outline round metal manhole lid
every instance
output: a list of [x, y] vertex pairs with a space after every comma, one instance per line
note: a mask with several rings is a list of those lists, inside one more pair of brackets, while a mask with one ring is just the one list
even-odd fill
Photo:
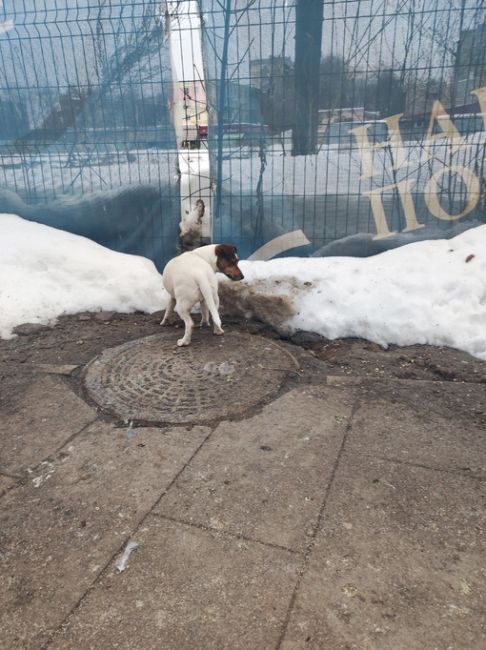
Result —
[[132, 341], [105, 351], [88, 364], [83, 375], [84, 387], [89, 397], [102, 409], [128, 422], [148, 424], [153, 423], [199, 423], [220, 420], [237, 415], [270, 398], [277, 392], [288, 372], [296, 370], [297, 362], [287, 351], [273, 341], [255, 336], [231, 333], [219, 338], [209, 334], [185, 348], [176, 348], [174, 337], [163, 333]]

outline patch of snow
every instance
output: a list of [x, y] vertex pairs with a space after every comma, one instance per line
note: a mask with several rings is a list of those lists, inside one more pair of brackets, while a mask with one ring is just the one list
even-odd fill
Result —
[[85, 311], [113, 311], [125, 313], [140, 311], [150, 313], [165, 308], [166, 294], [162, 287], [161, 277], [152, 262], [142, 257], [112, 251], [86, 238], [43, 225], [28, 221], [14, 215], [0, 213], [0, 338], [10, 338], [14, 327], [25, 322], [48, 324], [61, 315], [73, 314]]
[[126, 434], [127, 439], [130, 439], [136, 435], [136, 433], [134, 429], [133, 428], [133, 423], [134, 422], [130, 421]]
[[89, 188], [93, 192], [99, 191], [106, 192], [106, 188], [115, 187], [119, 182], [121, 186], [158, 183], [162, 177], [168, 179], [173, 176], [175, 163], [178, 153], [176, 149], [159, 151], [141, 149], [129, 151], [131, 158], [115, 151], [104, 155], [99, 153], [94, 167], [90, 152], [80, 152], [75, 160], [68, 152], [62, 153], [43, 152], [43, 153], [2, 155], [2, 166], [0, 170], [0, 182], [3, 187], [11, 189], [20, 194], [44, 193], [46, 187], [54, 196], [69, 194], [75, 196], [82, 194]]
[[218, 373], [222, 376], [232, 375], [235, 371], [235, 365], [227, 361], [225, 361], [219, 364], [215, 362], [207, 362], [203, 368], [204, 372], [214, 374]]
[[316, 332], [327, 338], [359, 337], [375, 342], [385, 347], [390, 344], [404, 345], [423, 344], [454, 347], [486, 361], [486, 224], [464, 232], [452, 239], [417, 242], [367, 258], [289, 258], [260, 262], [239, 262], [245, 277], [243, 283], [256, 286], [255, 293], [289, 295], [293, 303], [294, 313], [286, 323], [291, 331], [303, 330]]
[[47, 461], [43, 461], [41, 464], [47, 468], [47, 472], [31, 479], [35, 488], [38, 488], [44, 483], [51, 478], [55, 470], [53, 465]]
[[[15, 25], [14, 21], [11, 18], [0, 23], [0, 34], [1, 34], [5, 33], [14, 29]], [[1, 8], [1, 4], [0, 2], [0, 6]]]
[[235, 369], [234, 365], [226, 361], [225, 361], [220, 364], [218, 369], [220, 374], [223, 376], [229, 375], [234, 373]]
[[119, 557], [115, 564], [116, 567], [120, 573], [128, 568], [128, 561], [131, 554], [139, 545], [136, 541], [132, 540], [127, 543], [127, 544], [123, 552]]

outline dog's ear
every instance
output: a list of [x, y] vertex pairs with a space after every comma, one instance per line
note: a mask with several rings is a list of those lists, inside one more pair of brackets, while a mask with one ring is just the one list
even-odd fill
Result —
[[231, 261], [234, 256], [235, 256], [236, 252], [236, 247], [232, 245], [228, 244], [220, 244], [216, 246], [215, 253], [218, 258], [227, 259], [225, 260]]

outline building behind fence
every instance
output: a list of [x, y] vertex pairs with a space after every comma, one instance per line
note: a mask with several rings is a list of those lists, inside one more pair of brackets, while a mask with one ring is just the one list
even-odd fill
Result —
[[[20, 3], [4, 0], [0, 44], [3, 74], [0, 78], [0, 209], [88, 236], [112, 248], [144, 254], [160, 265], [176, 252], [181, 197], [196, 202], [202, 187], [211, 186], [210, 225], [214, 240], [236, 242], [242, 256], [268, 257], [279, 253], [305, 255], [367, 255], [419, 239], [446, 237], [486, 222], [486, 9], [482, 0], [200, 0], [196, 3], [143, 0], [127, 3], [116, 0], [45, 0]], [[185, 51], [195, 30], [201, 30], [203, 61], [184, 71], [184, 111], [173, 111], [174, 37]], [[178, 12], [193, 13], [187, 32], [171, 33], [171, 20]], [[191, 122], [177, 143], [172, 120], [191, 113]], [[202, 171], [190, 147], [209, 150], [210, 169]], [[198, 177], [196, 182], [179, 184], [182, 143], [186, 149], [183, 171]], [[193, 118], [206, 113], [205, 100], [209, 117], [209, 133]]]

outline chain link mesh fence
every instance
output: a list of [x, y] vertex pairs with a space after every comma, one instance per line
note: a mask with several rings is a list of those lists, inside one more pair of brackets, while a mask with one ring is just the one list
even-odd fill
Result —
[[[486, 221], [486, 9], [482, 0], [205, 0], [190, 2], [97, 0], [5, 0], [0, 8], [0, 209], [87, 236], [111, 248], [146, 255], [160, 266], [177, 251], [182, 196], [186, 212], [203, 197], [207, 209], [201, 226], [202, 238], [236, 243], [242, 256], [266, 257], [279, 254], [364, 256], [419, 239], [446, 237]], [[182, 96], [175, 120], [186, 120], [176, 139], [171, 110], [174, 62], [169, 54], [170, 30], [179, 11], [183, 15], [171, 57], [181, 59], [192, 46], [196, 23], [202, 27], [202, 62], [183, 70], [176, 92]], [[209, 149], [209, 167], [203, 154]]]
[[419, 239], [449, 237], [461, 230], [485, 222], [486, 8], [480, 0], [200, 0], [207, 88], [211, 122], [209, 143], [214, 184], [214, 239], [235, 241], [246, 256], [278, 237], [271, 254], [285, 251], [303, 255], [366, 255]]
[[0, 6], [0, 212], [13, 212], [23, 217], [89, 237], [113, 249], [145, 255], [160, 265], [175, 253], [180, 215], [179, 191], [176, 178], [177, 146], [170, 113], [172, 75], [161, 2], [154, 0], [127, 2], [115, 0], [6, 0]]

